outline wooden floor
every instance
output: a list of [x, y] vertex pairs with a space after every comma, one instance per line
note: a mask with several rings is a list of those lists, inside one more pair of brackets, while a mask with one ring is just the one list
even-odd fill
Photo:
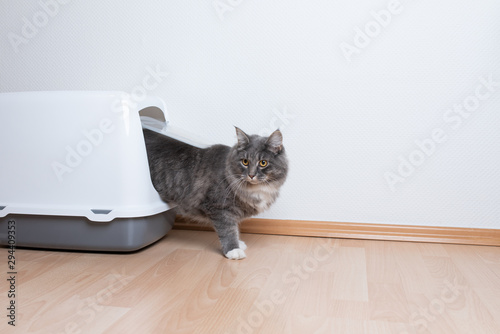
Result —
[[[299, 334], [320, 333], [397, 333], [482, 333], [500, 334], [500, 247], [450, 245], [242, 234], [242, 238], [248, 245], [247, 258], [240, 261], [227, 260], [221, 256], [216, 235], [212, 232], [173, 230], [163, 239], [145, 250], [131, 254], [110, 254], [29, 250], [17, 249], [17, 316], [15, 329], [7, 325], [6, 311], [8, 286], [4, 277], [0, 284], [1, 333], [139, 333], [229, 333], [295, 333]], [[7, 249], [0, 249], [2, 259], [7, 259]], [[6, 276], [6, 265], [2, 265]]]

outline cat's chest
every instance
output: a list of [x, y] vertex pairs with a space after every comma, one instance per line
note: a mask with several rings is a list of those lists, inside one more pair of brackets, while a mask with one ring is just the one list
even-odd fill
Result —
[[277, 195], [276, 192], [270, 191], [266, 189], [258, 189], [260, 190], [250, 191], [248, 194], [248, 198], [249, 196], [251, 206], [255, 208], [258, 212], [259, 213], [263, 211], [268, 209], [270, 206], [275, 200]]

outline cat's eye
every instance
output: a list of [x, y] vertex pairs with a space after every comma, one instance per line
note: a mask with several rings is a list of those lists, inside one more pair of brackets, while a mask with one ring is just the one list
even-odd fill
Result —
[[242, 159], [241, 162], [244, 166], [248, 166], [249, 164], [249, 160], [247, 159]]
[[268, 161], [266, 160], [261, 160], [259, 163], [260, 167], [266, 167], [268, 165]]

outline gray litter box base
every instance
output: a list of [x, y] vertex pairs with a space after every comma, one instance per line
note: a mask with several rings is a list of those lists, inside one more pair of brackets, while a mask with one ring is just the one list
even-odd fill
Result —
[[[117, 218], [110, 222], [93, 222], [84, 217], [51, 216], [35, 215], [9, 215], [0, 219], [0, 245], [8, 245], [8, 227], [15, 224], [15, 231], [16, 247], [42, 248], [72, 250], [95, 251], [130, 252], [147, 246], [165, 236], [172, 227], [175, 219], [175, 213], [173, 209], [162, 213], [146, 217], [132, 218]], [[16, 221], [14, 223], [8, 221]]]

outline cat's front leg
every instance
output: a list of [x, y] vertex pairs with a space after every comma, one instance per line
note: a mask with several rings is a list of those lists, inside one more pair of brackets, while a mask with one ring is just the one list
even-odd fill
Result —
[[247, 248], [247, 247], [246, 243], [241, 240], [239, 240], [239, 248], [243, 250], [246, 250]]
[[239, 240], [239, 229], [238, 222], [230, 219], [224, 218], [226, 219], [218, 219], [214, 220], [214, 227], [218, 235], [222, 247], [222, 251], [225, 257], [229, 259], [237, 260], [246, 258], [246, 255], [244, 251], [247, 247], [243, 241]]
[[238, 241], [239, 245], [239, 248], [236, 249], [232, 249], [232, 250], [224, 254], [228, 259], [232, 259], [236, 260], [245, 258], [246, 256], [245, 252], [243, 251], [247, 249], [247, 248], [246, 244], [241, 240]]

